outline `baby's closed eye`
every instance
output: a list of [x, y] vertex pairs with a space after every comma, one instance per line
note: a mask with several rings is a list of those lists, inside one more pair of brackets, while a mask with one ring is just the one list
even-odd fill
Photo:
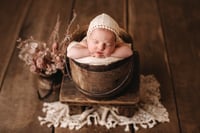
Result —
[[98, 44], [99, 43], [98, 40], [92, 40], [93, 45], [94, 44]]

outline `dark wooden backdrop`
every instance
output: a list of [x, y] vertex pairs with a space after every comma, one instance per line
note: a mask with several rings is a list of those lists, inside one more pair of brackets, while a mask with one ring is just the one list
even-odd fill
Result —
[[[61, 25], [60, 35], [63, 35], [66, 27], [73, 14], [73, 9], [75, 9], [78, 16], [74, 24], [86, 25], [92, 18], [97, 15], [104, 12], [109, 14], [118, 21], [119, 25], [128, 31], [134, 39], [135, 45], [140, 54], [141, 69], [141, 73], [145, 75], [150, 74], [154, 74], [161, 84], [161, 101], [168, 110], [170, 119], [170, 123], [159, 124], [155, 127], [151, 129], [141, 129], [138, 133], [200, 133], [200, 89], [200, 38], [200, 4], [200, 0], [1, 0], [0, 3], [0, 132], [3, 133], [49, 133], [53, 132], [60, 133], [68, 132], [73, 133], [91, 133], [95, 132], [110, 133], [117, 133], [124, 132], [124, 127], [118, 127], [114, 129], [108, 130], [103, 127], [93, 126], [85, 127], [78, 131], [55, 128], [48, 128], [39, 124], [37, 117], [43, 114], [41, 110], [43, 101], [39, 100], [36, 93], [37, 77], [30, 73], [28, 69], [18, 57], [18, 52], [16, 40], [20, 37], [25, 38], [32, 36], [36, 39], [46, 41], [56, 22], [57, 14], [59, 14], [62, 22]], [[54, 94], [54, 100], [58, 99], [58, 94]], [[74, 110], [78, 112], [81, 109], [77, 107]]]

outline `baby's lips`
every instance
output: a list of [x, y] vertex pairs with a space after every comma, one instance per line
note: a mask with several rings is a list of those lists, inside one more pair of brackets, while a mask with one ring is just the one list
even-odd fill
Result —
[[103, 53], [104, 52], [96, 52], [92, 55], [94, 55], [94, 57], [103, 58], [105, 57]]
[[103, 55], [103, 52], [96, 52], [97, 54], [102, 55]]

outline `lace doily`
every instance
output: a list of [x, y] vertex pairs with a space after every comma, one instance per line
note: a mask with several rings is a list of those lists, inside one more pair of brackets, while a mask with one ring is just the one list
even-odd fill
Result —
[[39, 120], [41, 125], [45, 124], [49, 127], [53, 126], [55, 127], [59, 127], [73, 129], [77, 130], [81, 128], [86, 125], [90, 125], [94, 124], [96, 125], [105, 126], [107, 129], [114, 128], [117, 126], [125, 126], [125, 131], [129, 131], [129, 126], [133, 126], [133, 127], [136, 131], [140, 128], [138, 127], [146, 128], [150, 128], [154, 127], [157, 123], [158, 122], [162, 123], [165, 122], [169, 122], [169, 115], [166, 109], [161, 103], [159, 100], [160, 98], [160, 89], [159, 91], [160, 84], [153, 75], [144, 76], [142, 74], [140, 77], [140, 101], [137, 105], [137, 110], [132, 117], [127, 117], [119, 114], [118, 109], [119, 108], [114, 107], [98, 106], [98, 109], [97, 107], [89, 108], [84, 111], [80, 114], [70, 115], [70, 106], [67, 104], [63, 104], [59, 102], [48, 103], [44, 103], [43, 108], [43, 112], [45, 112], [47, 116], [42, 117], [38, 117]]

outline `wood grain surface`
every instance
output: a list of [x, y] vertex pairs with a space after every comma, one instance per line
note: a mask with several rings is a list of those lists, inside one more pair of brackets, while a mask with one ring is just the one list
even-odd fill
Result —
[[[117, 127], [109, 130], [104, 127], [94, 125], [85, 127], [79, 130], [70, 130], [66, 128], [49, 128], [45, 125], [41, 126], [37, 118], [39, 116], [43, 116], [42, 106], [45, 101], [58, 101], [59, 97], [59, 91], [53, 92], [51, 96], [44, 100], [39, 100], [37, 95], [38, 79], [37, 75], [30, 73], [28, 68], [24, 64], [18, 57], [19, 50], [16, 48], [17, 44], [16, 41], [20, 36], [23, 40], [32, 36], [37, 40], [46, 41], [54, 27], [58, 15], [60, 15], [61, 22], [60, 33], [60, 38], [63, 37], [67, 26], [73, 14], [73, 10], [77, 12], [77, 17], [71, 29], [75, 29], [77, 25], [82, 26], [88, 25], [92, 18], [101, 13], [106, 13], [113, 17], [118, 22], [120, 26], [130, 33], [134, 41], [134, 46], [138, 51], [140, 55], [140, 73], [145, 75], [154, 74], [160, 83], [161, 101], [169, 112], [170, 122], [156, 125], [153, 129], [142, 129], [136, 132], [141, 133], [200, 133], [200, 108], [199, 104], [200, 96], [199, 84], [200, 76], [200, 24], [200, 0], [169, 0], [165, 1], [159, 0], [92, 0], [50, 0], [46, 1], [38, 0], [1, 0], [0, 3], [0, 92], [0, 132], [3, 133], [57, 133], [91, 133], [95, 132], [100, 133], [124, 133], [124, 127]], [[132, 115], [133, 106], [124, 106], [119, 110], [128, 116]], [[71, 113], [80, 113], [84, 109], [84, 105], [74, 106], [72, 108]], [[135, 132], [132, 128], [129, 132]]]

